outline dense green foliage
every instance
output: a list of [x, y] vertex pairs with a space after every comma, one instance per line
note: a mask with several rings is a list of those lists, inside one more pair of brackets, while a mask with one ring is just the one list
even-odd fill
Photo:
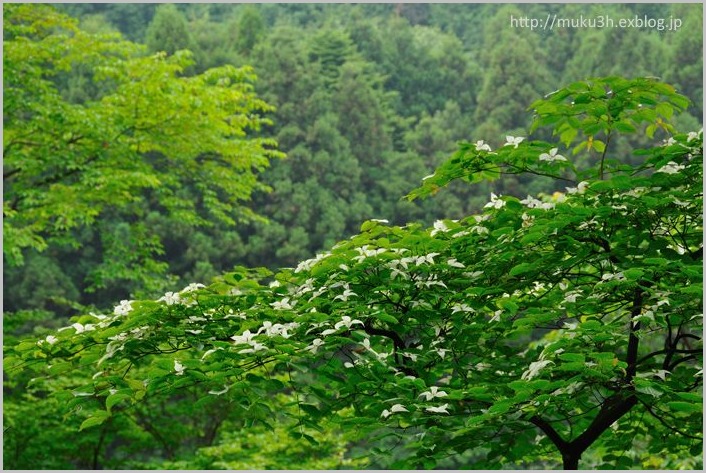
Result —
[[[232, 226], [236, 219], [252, 217], [252, 211], [241, 204], [256, 190], [266, 187], [255, 178], [278, 153], [269, 149], [274, 141], [245, 135], [267, 123], [259, 114], [272, 109], [252, 93], [252, 70], [225, 66], [184, 78], [180, 72], [191, 63], [188, 53], [143, 55], [140, 47], [113, 36], [94, 36], [83, 33], [74, 22], [44, 7], [8, 5], [5, 9], [4, 74], [4, 192], [3, 251], [8, 267], [21, 265], [27, 252], [36, 260], [38, 250], [81, 248], [84, 281], [68, 278], [67, 284], [90, 291], [131, 281], [144, 291], [152, 290], [156, 279], [163, 279], [167, 263], [154, 257], [165, 252], [160, 237], [148, 223], [150, 213], [158, 212], [168, 221], [187, 227], [209, 226], [216, 222]], [[75, 67], [92, 80], [95, 89], [80, 101], [63, 98], [60, 88]]]
[[[702, 106], [702, 9], [694, 5], [327, 5], [200, 5], [79, 4], [57, 6], [81, 18], [81, 25], [43, 5], [4, 5], [4, 167], [5, 341], [4, 463], [9, 468], [445, 468], [590, 467], [697, 468], [701, 466], [702, 136], [699, 131]], [[532, 31], [508, 27], [508, 17], [589, 14], [672, 16], [685, 20], [681, 31], [591, 30]], [[626, 80], [620, 74], [664, 77], [679, 91], [654, 78]], [[121, 39], [115, 29], [146, 47]]]
[[[702, 447], [702, 212], [702, 133], [674, 134], [662, 144], [634, 152], [644, 160], [636, 167], [613, 158], [608, 146], [613, 135], [637, 133], [646, 123], [649, 137], [656, 133], [655, 124], [673, 134], [666, 120], [689, 103], [670, 86], [648, 79], [607, 78], [576, 82], [533, 104], [535, 128], [550, 125], [560, 143], [510, 136], [495, 152], [482, 140], [460, 143], [460, 149], [408, 196], [412, 199], [436, 193], [454, 179], [464, 179], [472, 183], [517, 174], [537, 174], [576, 185], [545, 200], [492, 195], [483, 212], [458, 220], [438, 220], [431, 229], [418, 224], [396, 227], [378, 219], [365, 222], [361, 233], [310, 259], [274, 275], [265, 269], [227, 273], [209, 286], [194, 284], [153, 301], [123, 300], [111, 314], [89, 314], [41, 340], [20, 342], [5, 358], [6, 370], [34, 372], [33, 384], [70, 408], [69, 417], [81, 419], [80, 431], [93, 432], [171, 398], [173, 408], [192, 403], [174, 396], [192, 396], [200, 410], [239, 409], [242, 418], [270, 428], [282, 418], [292, 417], [291, 434], [315, 445], [324, 420], [360, 440], [397, 438], [410, 453], [391, 465], [398, 468], [432, 468], [449, 456], [475, 450], [474, 468], [543, 464], [575, 469], [588, 448], [597, 467], [630, 467], [663, 458], [659, 466], [699, 466]], [[600, 155], [595, 165], [584, 168], [558, 150], [567, 148], [575, 157], [584, 151]], [[290, 411], [277, 409], [279, 393], [292, 400]], [[85, 377], [70, 381], [59, 374], [83, 372]], [[60, 379], [66, 386], [46, 386]]]

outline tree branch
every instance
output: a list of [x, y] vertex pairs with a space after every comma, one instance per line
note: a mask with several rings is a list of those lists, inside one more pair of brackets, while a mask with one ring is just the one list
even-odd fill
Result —
[[630, 331], [627, 350], [626, 361], [627, 365], [626, 374], [626, 379], [629, 384], [636, 374], [638, 361], [638, 355], [639, 339], [635, 333], [640, 327], [640, 322], [633, 322], [634, 319], [640, 315], [643, 307], [643, 290], [639, 282], [635, 289], [633, 302], [630, 314]]
[[538, 416], [533, 416], [530, 420], [530, 422], [542, 430], [547, 436], [555, 445], [563, 455], [564, 450], [568, 448], [568, 444], [551, 425], [551, 424]]
[[693, 436], [683, 432], [674, 427], [670, 425], [662, 418], [658, 415], [652, 410], [650, 405], [641, 400], [640, 399], [640, 403], [645, 407], [649, 414], [659, 421], [663, 426], [672, 431], [676, 433], [685, 437], [697, 440], [703, 440], [703, 437]]
[[606, 399], [600, 411], [586, 430], [573, 441], [570, 444], [571, 448], [578, 453], [582, 453], [606, 430], [617, 420], [630, 411], [637, 402], [636, 396], [631, 392], [624, 397], [625, 392], [620, 392]]

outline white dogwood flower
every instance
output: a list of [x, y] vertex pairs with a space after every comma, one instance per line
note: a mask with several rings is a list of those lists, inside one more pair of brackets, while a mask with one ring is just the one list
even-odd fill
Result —
[[484, 140], [478, 140], [475, 144], [476, 150], [479, 151], [491, 151], [491, 149], [489, 145], [484, 142]]
[[515, 137], [508, 135], [506, 137], [507, 142], [503, 145], [506, 146], [514, 146], [514, 148], [517, 148], [520, 143], [526, 138], [522, 137]]
[[454, 258], [450, 258], [452, 259], [447, 260], [447, 264], [452, 267], [461, 268], [465, 268], [465, 265], [461, 263]]
[[439, 388], [436, 386], [432, 386], [429, 390], [424, 392], [419, 395], [419, 397], [425, 397], [427, 401], [429, 401], [435, 398], [444, 397], [448, 396], [448, 394], [444, 391], [439, 391]]
[[432, 413], [445, 414], [449, 414], [448, 409], [449, 404], [448, 403], [437, 407], [429, 407], [425, 409], [428, 412]]
[[345, 288], [343, 293], [336, 296], [333, 300], [338, 300], [347, 301], [351, 296], [355, 296], [359, 295], [348, 288]]
[[540, 154], [539, 159], [541, 161], [553, 162], [558, 161], [568, 161], [563, 155], [558, 154], [558, 148], [552, 148], [548, 153], [544, 153]]
[[179, 293], [170, 292], [166, 292], [164, 296], [158, 299], [158, 301], [163, 301], [168, 305], [173, 305], [178, 303], [182, 300]]
[[344, 315], [343, 314], [341, 321], [337, 322], [333, 327], [337, 330], [344, 326], [348, 329], [350, 329], [353, 324], [357, 324], [364, 325], [362, 321], [356, 319], [352, 319], [350, 316]]
[[521, 379], [526, 380], [530, 380], [537, 376], [542, 369], [551, 364], [553, 364], [553, 362], [549, 360], [542, 360], [540, 361], [532, 362], [526, 371], [522, 374]]
[[306, 348], [306, 349], [311, 351], [312, 353], [316, 353], [319, 347], [320, 347], [325, 343], [319, 338], [317, 338], [313, 340], [311, 345]]
[[205, 286], [204, 284], [198, 283], [191, 283], [179, 292], [184, 293], [188, 293], [193, 292], [199, 289], [200, 288], [204, 288]]
[[272, 303], [270, 303], [271, 307], [276, 310], [290, 310], [294, 307], [293, 306], [290, 302], [290, 298], [286, 297], [280, 301], [276, 301]]
[[132, 312], [132, 304], [131, 306], [132, 301], [128, 300], [121, 300], [120, 304], [114, 308], [114, 312], [113, 310], [114, 315], [121, 316], [127, 315], [131, 310]]
[[390, 409], [390, 410], [385, 409], [381, 414], [381, 417], [386, 418], [395, 413], [404, 412], [410, 412], [401, 404], [394, 404]]
[[234, 340], [235, 344], [250, 344], [253, 340], [253, 338], [256, 334], [251, 333], [250, 330], [245, 330], [242, 335], [235, 335], [230, 338]]
[[431, 236], [435, 236], [437, 234], [441, 232], [445, 233], [449, 231], [449, 229], [445, 223], [441, 220], [436, 220], [433, 225], [434, 229], [434, 230], [431, 231]]
[[498, 197], [502, 197], [497, 195], [491, 192], [490, 201], [491, 202], [486, 203], [484, 207], [485, 208], [492, 207], [496, 209], [499, 209], [505, 206], [505, 201]]
[[589, 183], [586, 181], [580, 181], [576, 188], [571, 187], [567, 187], [566, 189], [569, 194], [581, 194], [585, 193], [585, 191]]
[[36, 343], [39, 345], [40, 345], [44, 343], [48, 343], [48, 344], [52, 345], [58, 342], [58, 338], [52, 335], [48, 335], [44, 340], [41, 340]]
[[680, 165], [672, 161], [671, 161], [659, 169], [654, 172], [659, 172], [669, 174], [675, 174], [684, 169], [685, 169], [685, 165]]

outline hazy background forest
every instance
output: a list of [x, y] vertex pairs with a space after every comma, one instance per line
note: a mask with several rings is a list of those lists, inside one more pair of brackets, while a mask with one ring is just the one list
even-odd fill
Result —
[[[147, 220], [164, 245], [164, 272], [147, 275], [162, 285], [151, 284], [151, 296], [193, 281], [209, 282], [210, 278], [235, 265], [277, 267], [292, 266], [357, 231], [366, 218], [388, 219], [392, 224], [462, 217], [483, 206], [490, 192], [519, 196], [554, 191], [539, 179], [529, 182], [503, 180], [485, 188], [456, 185], [433, 200], [414, 204], [400, 199], [454, 150], [458, 140], [504, 141], [504, 132], [525, 137], [530, 116], [526, 111], [527, 104], [568, 82], [603, 75], [656, 76], [678, 87], [679, 92], [695, 100], [689, 115], [680, 115], [678, 129], [698, 129], [702, 110], [702, 8], [694, 4], [562, 5], [426, 4], [57, 4], [57, 8], [81, 19], [82, 28], [90, 32], [120, 31], [127, 39], [146, 44], [152, 52], [190, 49], [196, 62], [187, 73], [195, 74], [222, 64], [251, 65], [257, 76], [255, 93], [277, 108], [262, 134], [275, 138], [287, 158], [273, 161], [261, 177], [273, 192], [255, 194], [250, 208], [268, 221], [241, 221], [237, 224], [197, 228], [166, 219], [157, 212], [148, 212]], [[110, 236], [103, 233], [128, 231], [122, 221], [105, 222], [78, 235], [80, 250], [54, 244], [44, 253], [29, 252], [23, 267], [4, 267], [5, 311], [45, 310], [50, 318], [71, 316], [73, 302], [103, 306], [145, 290], [144, 274], [136, 270], [117, 275], [98, 267]], [[677, 31], [630, 28], [569, 28], [552, 31], [510, 27], [510, 16], [544, 18], [549, 13], [565, 18], [608, 16], [619, 17], [682, 18], [683, 26]], [[66, 99], [80, 103], [98, 93], [89, 78], [77, 71], [60, 85]], [[121, 255], [126, 266], [135, 265], [124, 249]]]
[[[703, 111], [702, 4], [555, 5], [439, 4], [86, 4], [55, 4], [55, 8], [80, 20], [81, 29], [93, 33], [118, 32], [131, 41], [147, 45], [149, 52], [190, 50], [195, 63], [185, 71], [190, 76], [220, 65], [251, 66], [255, 73], [254, 92], [277, 110], [265, 114], [272, 122], [261, 129], [258, 136], [275, 139], [286, 158], [273, 160], [258, 178], [272, 190], [256, 192], [248, 205], [255, 215], [241, 215], [234, 224], [212, 221], [210, 226], [197, 226], [171, 218], [145, 203], [144, 220], [161, 244], [151, 248], [114, 246], [129, 239], [132, 222], [119, 213], [103, 215], [99, 224], [74, 230], [71, 244], [52, 239], [46, 251], [25, 250], [23, 266], [4, 265], [4, 327], [6, 342], [66, 324], [68, 318], [82, 310], [111, 308], [120, 299], [155, 297], [193, 282], [207, 283], [215, 276], [237, 265], [274, 268], [292, 266], [358, 231], [363, 220], [376, 218], [399, 224], [461, 218], [482, 208], [491, 192], [522, 197], [561, 190], [548, 180], [507, 179], [471, 187], [456, 183], [432, 200], [410, 202], [401, 199], [455, 150], [458, 140], [485, 140], [495, 147], [505, 142], [505, 135], [526, 136], [530, 118], [526, 105], [565, 84], [588, 77], [614, 75], [659, 77], [693, 100], [692, 108], [676, 120], [679, 131], [699, 130]], [[205, 446], [188, 431], [203, 426], [163, 424], [175, 432], [173, 440], [160, 439], [159, 422], [143, 431], [128, 425], [118, 426], [140, 454], [140, 467], [209, 467], [209, 463], [189, 463], [196, 448]], [[90, 458], [81, 457], [81, 441], [67, 433], [65, 445], [53, 445], [51, 455], [38, 455], [45, 429], [38, 418], [13, 445], [15, 454], [5, 453], [5, 468], [35, 468], [90, 467]], [[510, 17], [545, 18], [549, 14], [564, 18], [609, 16], [613, 18], [678, 18], [683, 22], [678, 32], [648, 28], [567, 28], [548, 30], [511, 27]], [[101, 95], [100, 88], [80, 68], [55, 79], [65, 101], [81, 104]], [[220, 450], [200, 455], [222, 457], [243, 442], [238, 431], [210, 439]], [[252, 436], [250, 443], [249, 464], [233, 460], [229, 468], [259, 467], [252, 451], [266, 456], [266, 446]], [[9, 416], [21, 417], [22, 392], [6, 391], [5, 406]], [[330, 459], [300, 467], [334, 467], [345, 442], [331, 439]], [[137, 462], [108, 452], [103, 467], [136, 468]], [[297, 455], [291, 452], [281, 461], [292, 462]], [[169, 406], [161, 406], [163, 416], [169, 417]]]

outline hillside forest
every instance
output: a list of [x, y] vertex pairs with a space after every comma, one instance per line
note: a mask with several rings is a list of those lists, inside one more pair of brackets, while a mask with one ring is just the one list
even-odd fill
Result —
[[[66, 3], [3, 5], [3, 345], [4, 351], [3, 462], [6, 469], [509, 469], [523, 468], [702, 469], [702, 228], [703, 4], [404, 4]], [[530, 26], [515, 19], [631, 19], [626, 27]]]

